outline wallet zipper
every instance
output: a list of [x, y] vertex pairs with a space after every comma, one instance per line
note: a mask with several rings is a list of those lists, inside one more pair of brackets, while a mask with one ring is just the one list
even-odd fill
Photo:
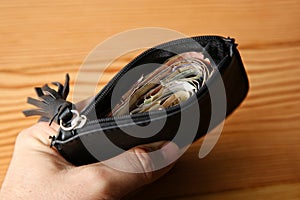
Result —
[[[111, 124], [117, 121], [119, 122], [131, 120], [129, 119], [135, 118], [139, 119], [139, 123], [144, 123], [149, 121], [149, 115], [153, 116], [161, 114], [165, 112], [174, 114], [178, 111], [180, 107], [184, 108], [186, 104], [187, 105], [192, 103], [196, 103], [193, 98], [189, 98], [184, 102], [178, 105], [164, 109], [163, 111], [160, 110], [152, 111], [145, 113], [141, 113], [130, 115], [131, 114], [124, 115], [105, 118], [95, 119], [96, 120], [85, 119], [84, 122], [77, 122], [81, 125], [72, 127], [74, 128], [65, 129], [63, 133], [68, 133], [69, 137], [65, 139], [67, 139], [75, 136], [80, 135], [91, 132], [91, 130], [95, 131], [99, 130], [99, 125], [100, 123], [100, 129], [103, 130], [105, 129], [105, 124]], [[92, 111], [99, 102], [110, 90], [114, 86], [116, 81], [122, 76], [130, 70], [132, 65], [128, 65], [110, 81], [99, 95], [95, 97], [93, 102], [84, 108], [80, 113], [79, 117], [84, 118]], [[162, 48], [168, 46], [179, 44], [186, 41], [186, 37], [182, 39], [179, 39], [172, 42], [168, 42], [154, 47], [142, 53], [131, 61], [130, 64], [135, 62], [142, 57], [154, 51], [158, 48]], [[226, 38], [218, 36], [197, 36], [191, 38], [195, 40], [206, 39], [217, 39], [221, 38], [226, 41], [234, 44], [234, 39], [230, 38]], [[194, 94], [194, 95], [198, 96], [205, 91], [206, 85]], [[213, 78], [214, 72], [207, 81], [207, 85]], [[222, 61], [218, 64], [222, 64]], [[227, 59], [225, 57], [223, 60]]]

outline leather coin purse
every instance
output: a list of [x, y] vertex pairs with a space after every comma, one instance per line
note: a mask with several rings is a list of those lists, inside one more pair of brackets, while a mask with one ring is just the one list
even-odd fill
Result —
[[67, 74], [65, 84], [54, 82], [58, 89], [52, 89], [46, 84], [40, 88], [35, 88], [39, 100], [28, 97], [28, 103], [38, 108], [23, 111], [26, 116], [41, 115], [43, 120], [51, 123], [54, 121], [61, 126], [56, 136], [51, 137], [51, 146], [56, 148], [65, 159], [76, 165], [82, 165], [102, 161], [113, 157], [135, 146], [160, 141], [173, 141], [180, 147], [188, 145], [204, 135], [214, 128], [236, 109], [245, 98], [248, 91], [248, 79], [234, 39], [217, 36], [199, 36], [175, 40], [150, 48], [138, 56], [125, 66], [86, 106], [83, 110], [78, 111], [75, 104], [66, 100], [69, 90], [69, 78]]

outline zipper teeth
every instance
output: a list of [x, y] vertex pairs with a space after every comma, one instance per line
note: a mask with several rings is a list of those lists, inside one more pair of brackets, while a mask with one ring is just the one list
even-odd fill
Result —
[[[105, 87], [99, 96], [95, 96], [95, 101], [92, 101], [93, 103], [87, 106], [81, 113], [81, 114], [86, 115], [91, 112], [91, 110], [95, 108], [96, 105], [102, 98], [104, 96], [108, 93], [115, 82], [118, 79], [132, 67], [132, 63], [134, 63], [142, 57], [160, 48], [168, 47], [174, 45], [179, 44], [191, 39], [193, 40], [206, 39], [222, 39], [226, 40], [227, 38], [212, 35], [210, 36], [199, 36], [187, 38], [184, 38], [169, 42], [164, 43], [151, 48], [145, 51], [135, 58], [128, 64], [125, 67], [125, 68], [112, 78], [110, 82]], [[116, 119], [119, 120], [131, 118], [133, 116], [128, 114], [126, 115], [118, 116], [106, 118], [102, 118], [93, 120], [88, 119], [86, 125], [91, 125], [97, 123], [105, 122], [109, 122]], [[181, 105], [178, 105], [164, 109], [164, 111], [151, 111], [150, 113], [156, 115], [154, 114], [158, 114], [162, 112], [170, 112], [176, 110]], [[149, 112], [145, 113], [133, 114], [137, 117], [144, 117], [149, 116]], [[203, 87], [194, 94], [197, 95], [203, 92]], [[192, 100], [191, 98], [184, 102], [182, 103], [184, 104], [188, 104]], [[233, 38], [226, 41], [230, 40], [234, 42]], [[212, 78], [210, 77], [208, 81]], [[213, 76], [213, 74], [210, 75]]]

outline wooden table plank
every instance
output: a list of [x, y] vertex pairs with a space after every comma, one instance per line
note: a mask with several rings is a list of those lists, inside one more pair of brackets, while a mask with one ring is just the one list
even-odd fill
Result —
[[[214, 200], [221, 199], [228, 200], [226, 199], [233, 200], [241, 200], [239, 199], [247, 200], [251, 200], [255, 199], [258, 200], [262, 200], [269, 199], [270, 197], [274, 200], [280, 200], [284, 199], [295, 200], [299, 199], [300, 193], [300, 185], [299, 183], [296, 183], [292, 184], [281, 184], [268, 186], [264, 187], [252, 188], [242, 190], [234, 191], [229, 191], [225, 192], [208, 194], [199, 196], [191, 196], [187, 199], [194, 200], [202, 199], [207, 200]], [[174, 198], [177, 200], [186, 199], [186, 197], [181, 197], [183, 198]]]
[[148, 26], [153, 26], [173, 29], [189, 35], [208, 34], [217, 34], [236, 37], [240, 43], [246, 46], [253, 46], [267, 44], [290, 43], [299, 42], [300, 29], [297, 21], [300, 17], [299, 8], [299, 0], [274, 1], [270, 0], [262, 1], [246, 1], [232, 0], [227, 2], [218, 0], [208, 1], [160, 1], [156, 0], [144, 1], [131, 0], [124, 3], [119, 0], [114, 0], [107, 2], [99, 2], [95, 0], [85, 1], [63, 1], [55, 0], [50, 2], [44, 1], [15, 1], [5, 0], [1, 2], [0, 25], [1, 34], [0, 63], [1, 68], [32, 66], [52, 66], [61, 63], [80, 63], [91, 49], [100, 42], [114, 34], [133, 28], [142, 28]]

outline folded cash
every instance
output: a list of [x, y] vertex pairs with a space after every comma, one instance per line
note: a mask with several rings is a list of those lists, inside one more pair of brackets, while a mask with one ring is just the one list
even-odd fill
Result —
[[118, 103], [108, 115], [108, 117], [114, 116], [118, 116], [126, 114], [132, 114], [164, 109], [177, 105], [185, 101], [198, 91], [203, 86], [210, 76], [213, 70], [210, 60], [208, 58], [204, 58], [204, 54], [197, 52], [187, 52], [172, 57], [158, 68], [148, 75], [140, 77], [137, 81], [122, 97], [119, 104]]

